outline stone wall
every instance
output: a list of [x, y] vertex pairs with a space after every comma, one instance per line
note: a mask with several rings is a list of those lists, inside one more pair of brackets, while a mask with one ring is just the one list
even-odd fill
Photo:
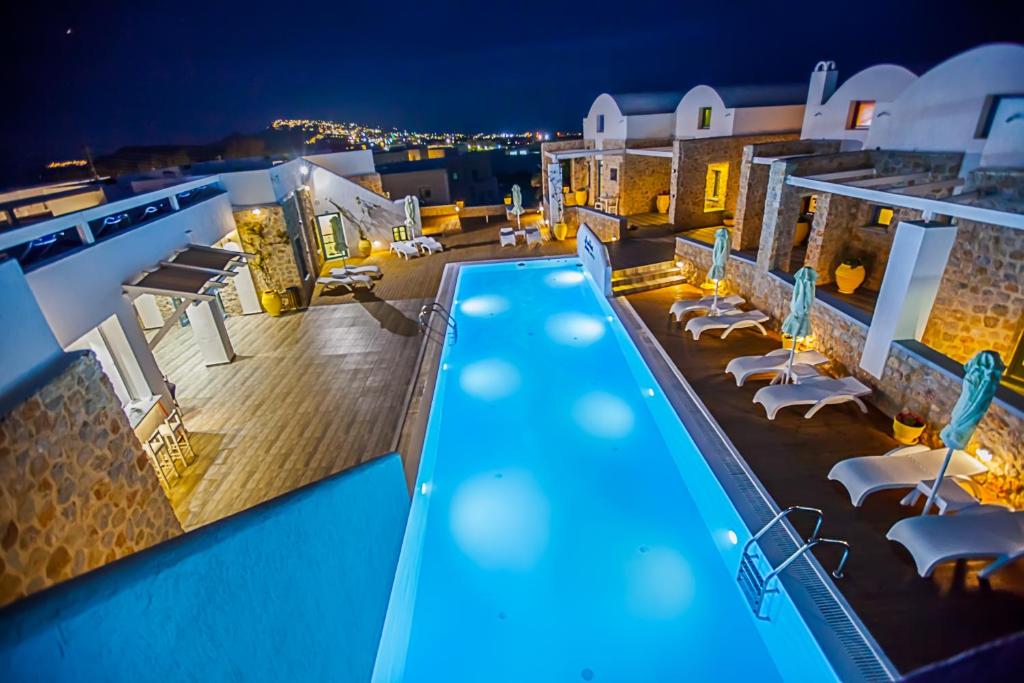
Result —
[[621, 217], [584, 207], [577, 207], [576, 212], [576, 230], [581, 223], [588, 225], [598, 238], [604, 243], [615, 241], [619, 239], [624, 228], [625, 219]]
[[384, 191], [382, 183], [382, 179], [380, 173], [369, 173], [360, 175], [346, 176], [346, 179], [371, 191], [382, 196], [387, 196]]
[[253, 214], [251, 210], [235, 211], [234, 216], [243, 250], [257, 255], [251, 266], [254, 282], [258, 293], [268, 289], [283, 291], [292, 286], [302, 287], [302, 283], [292, 245], [289, 239], [282, 207], [276, 206], [261, 207], [259, 215]]
[[[541, 176], [543, 190], [542, 195], [546, 214], [547, 216], [550, 204], [549, 190], [547, 179], [548, 168], [549, 164], [559, 162], [551, 161], [548, 157], [548, 153], [552, 153], [562, 151], [575, 150], [584, 148], [584, 141], [580, 139], [573, 140], [561, 140], [541, 143]], [[574, 190], [577, 185], [573, 184]]]
[[[882, 412], [891, 416], [906, 408], [924, 416], [928, 427], [923, 438], [924, 443], [939, 447], [938, 432], [947, 421], [961, 389], [960, 379], [932, 364], [912, 351], [898, 344], [893, 345], [881, 379], [876, 378], [862, 370], [859, 365], [868, 330], [866, 325], [819, 301], [812, 310], [813, 346], [832, 360], [825, 370], [836, 376], [853, 375], [873, 389], [871, 400]], [[1024, 440], [1024, 418], [998, 399], [981, 423], [968, 449], [973, 452], [982, 447], [992, 451], [991, 471], [984, 483], [1015, 507], [1024, 507], [1024, 454], [1019, 446]], [[772, 317], [766, 326], [777, 331], [788, 310], [792, 292], [790, 284], [753, 263], [733, 255], [728, 262], [727, 287], [747, 299], [748, 305], [759, 309]], [[699, 285], [711, 264], [711, 246], [683, 238], [676, 238], [676, 259], [694, 264], [692, 269], [685, 265], [681, 271], [696, 273], [690, 284]]]
[[77, 575], [182, 533], [181, 528], [140, 443], [136, 439], [110, 383], [92, 352], [72, 358], [54, 377], [0, 420], [0, 606]]
[[630, 154], [626, 154], [621, 166], [622, 179], [619, 198], [619, 214], [625, 216], [656, 211], [656, 197], [661, 194], [668, 194], [670, 185], [672, 164], [669, 158]]
[[[735, 213], [739, 194], [744, 147], [753, 144], [791, 140], [798, 136], [794, 134], [774, 135], [734, 136], [726, 137], [680, 140], [674, 141], [670, 186], [671, 201], [669, 214], [674, 225], [688, 228], [695, 228], [721, 225], [723, 212]], [[729, 163], [725, 197], [725, 207], [723, 211], [705, 211], [705, 191], [708, 165], [712, 163]]]

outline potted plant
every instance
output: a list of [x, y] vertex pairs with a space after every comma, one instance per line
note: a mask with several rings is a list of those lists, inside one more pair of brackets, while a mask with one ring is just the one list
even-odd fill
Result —
[[852, 294], [862, 284], [866, 277], [866, 272], [862, 260], [856, 257], [849, 256], [843, 258], [835, 273], [836, 284], [840, 293], [847, 294]]
[[904, 409], [895, 415], [893, 422], [893, 430], [895, 439], [901, 444], [910, 445], [917, 443], [925, 427], [925, 422], [922, 417], [908, 410]]
[[577, 206], [586, 206], [588, 199], [588, 190], [584, 188], [575, 190], [574, 194]]
[[810, 233], [811, 223], [813, 216], [810, 214], [802, 214], [798, 220], [793, 241], [794, 246], [802, 244], [806, 239]]
[[728, 211], [724, 211], [722, 214], [723, 225], [727, 227], [735, 227], [735, 217], [733, 212]]
[[372, 244], [361, 225], [357, 227], [359, 236], [358, 245], [358, 253], [363, 258], [370, 256], [372, 249]]
[[282, 313], [283, 301], [280, 293], [281, 287], [270, 265], [276, 247], [288, 246], [288, 237], [282, 226], [275, 228], [271, 220], [257, 219], [239, 224], [239, 236], [245, 251], [256, 255], [249, 262], [250, 267], [258, 273], [261, 290], [260, 302], [266, 312], [274, 318]]
[[568, 231], [568, 227], [566, 223], [560, 221], [555, 224], [553, 230], [554, 238], [560, 241], [565, 239], [567, 235]]

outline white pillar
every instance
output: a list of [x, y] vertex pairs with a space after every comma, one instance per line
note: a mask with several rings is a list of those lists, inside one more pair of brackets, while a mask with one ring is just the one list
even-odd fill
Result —
[[156, 360], [140, 325], [131, 302], [127, 296], [122, 296], [115, 312], [120, 334], [111, 333], [110, 329], [105, 329], [105, 336], [110, 344], [113, 355], [117, 358], [120, 353], [129, 354], [134, 359], [134, 363], [125, 363], [125, 379], [139, 394], [143, 393], [145, 385], [153, 395], [160, 396], [163, 407], [169, 411], [172, 406], [170, 393]]
[[186, 307], [186, 313], [189, 319], [194, 341], [197, 345], [207, 366], [230, 363], [235, 355], [224, 323], [224, 319], [218, 307], [211, 302], [205, 301], [198, 301]]
[[[262, 309], [255, 286], [251, 271], [248, 265], [240, 266], [233, 280], [238, 296], [243, 315], [262, 313]], [[242, 252], [242, 247], [234, 242], [229, 240], [222, 247], [228, 250]]]
[[158, 329], [162, 327], [164, 322], [162, 314], [157, 304], [155, 296], [151, 294], [142, 294], [134, 299], [133, 303], [141, 321], [143, 329]]
[[922, 222], [901, 221], [897, 228], [859, 366], [876, 377], [881, 379], [893, 340], [911, 339], [920, 340], [928, 320], [956, 235], [956, 226]]

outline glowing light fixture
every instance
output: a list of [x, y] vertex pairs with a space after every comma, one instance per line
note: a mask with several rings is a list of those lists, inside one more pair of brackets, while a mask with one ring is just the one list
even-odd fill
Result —
[[991, 451], [985, 448], [979, 448], [977, 451], [977, 455], [978, 459], [984, 462], [989, 462], [993, 459], [993, 455]]
[[729, 541], [732, 545], [736, 545], [738, 542], [738, 538], [736, 532], [730, 529], [728, 530], [726, 535]]
[[571, 271], [557, 271], [550, 274], [544, 279], [549, 286], [556, 287], [569, 287], [574, 286], [584, 281], [583, 273], [577, 270]]
[[260, 216], [262, 212], [261, 213], [261, 209], [257, 208], [253, 208], [251, 212], [253, 216]]
[[304, 165], [300, 166], [300, 171], [301, 175], [305, 177], [309, 174], [309, 168], [307, 165]]

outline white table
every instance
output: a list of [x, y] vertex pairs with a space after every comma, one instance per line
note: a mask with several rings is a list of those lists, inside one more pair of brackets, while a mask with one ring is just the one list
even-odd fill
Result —
[[[953, 477], [944, 477], [934, 500], [940, 515], [950, 512], [956, 512], [979, 504], [978, 500], [958, 484]], [[935, 480], [925, 480], [918, 483], [916, 487], [901, 500], [901, 505], [912, 506], [923, 496], [927, 499], [931, 492]]]

